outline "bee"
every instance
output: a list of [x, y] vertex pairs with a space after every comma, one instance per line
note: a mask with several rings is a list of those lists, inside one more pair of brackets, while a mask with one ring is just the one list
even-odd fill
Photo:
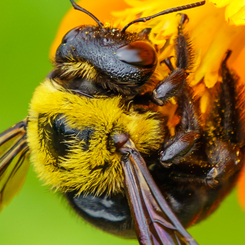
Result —
[[[1, 205], [3, 206], [12, 199], [8, 189], [18, 191], [24, 178], [19, 178], [18, 174], [23, 174], [29, 165], [28, 161], [30, 153], [35, 168], [40, 178], [54, 189], [64, 194], [73, 209], [86, 220], [96, 226], [111, 233], [132, 238], [135, 230], [140, 244], [197, 244], [193, 238], [186, 232], [185, 228], [203, 219], [213, 211], [234, 185], [243, 164], [243, 141], [236, 132], [241, 128], [236, 98], [239, 94], [236, 85], [236, 78], [227, 67], [226, 62], [232, 52], [228, 52], [221, 65], [222, 84], [218, 84], [210, 114], [203, 127], [196, 104], [192, 97], [192, 92], [186, 81], [191, 60], [191, 48], [182, 30], [188, 17], [183, 14], [178, 29], [178, 35], [176, 39], [176, 68], [172, 65], [171, 58], [166, 58], [164, 62], [170, 70], [170, 75], [155, 85], [154, 89], [146, 92], [150, 83], [154, 83], [152, 78], [158, 62], [155, 48], [147, 38], [148, 29], [138, 33], [127, 32], [128, 27], [137, 22], [146, 21], [163, 14], [202, 5], [203, 2], [163, 11], [156, 15], [135, 20], [120, 30], [106, 27], [93, 15], [71, 1], [75, 8], [88, 14], [97, 22], [97, 26], [81, 26], [72, 30], [65, 35], [56, 53], [53, 70], [36, 90], [31, 102], [29, 114], [27, 118], [1, 134]], [[161, 116], [160, 108], [175, 96], [179, 106], [177, 112], [181, 119], [174, 136], [169, 133], [166, 126], [167, 120]]]

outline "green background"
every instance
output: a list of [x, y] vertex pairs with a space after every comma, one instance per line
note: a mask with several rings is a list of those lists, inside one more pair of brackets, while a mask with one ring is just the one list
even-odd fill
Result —
[[[1, 10], [0, 19], [0, 69], [1, 73], [0, 92], [0, 131], [4, 130], [27, 116], [28, 104], [35, 88], [41, 82], [51, 69], [51, 65], [48, 56], [50, 46], [62, 17], [70, 7], [69, 0], [19, 0], [5, 1], [1, 0], [0, 6]], [[102, 232], [94, 228], [82, 221], [73, 214], [59, 195], [51, 193], [37, 178], [31, 166], [25, 185], [20, 193], [9, 206], [4, 209], [0, 216], [0, 245], [21, 244], [43, 245], [84, 244], [88, 245], [97, 244], [138, 244], [137, 241], [124, 240]], [[219, 244], [233, 244], [240, 245], [245, 244], [245, 214], [238, 205], [235, 190], [231, 195], [224, 201], [218, 211], [206, 220], [192, 228], [188, 230], [201, 245]]]

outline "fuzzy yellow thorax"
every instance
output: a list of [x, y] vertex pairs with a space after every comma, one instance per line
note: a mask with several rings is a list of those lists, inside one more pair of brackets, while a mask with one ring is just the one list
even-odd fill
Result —
[[[124, 179], [120, 161], [121, 155], [117, 152], [112, 140], [114, 135], [118, 133], [128, 133], [138, 149], [141, 153], [148, 154], [152, 151], [159, 149], [163, 136], [161, 129], [160, 121], [155, 118], [155, 113], [149, 111], [142, 114], [137, 113], [133, 108], [129, 109], [125, 108], [121, 103], [121, 97], [117, 96], [112, 98], [100, 97], [92, 99], [74, 94], [64, 89], [47, 78], [36, 90], [31, 102], [28, 123], [28, 141], [34, 166], [39, 176], [45, 183], [55, 189], [63, 192], [75, 190], [79, 193], [93, 193], [99, 195], [105, 191], [109, 194], [114, 193], [123, 192], [123, 183]], [[75, 136], [68, 141], [69, 149], [67, 154], [57, 159], [54, 157], [50, 149], [52, 144], [48, 128], [52, 128], [54, 119], [58, 117], [64, 119], [66, 126], [71, 129], [81, 132], [89, 128], [92, 133], [89, 140], [89, 144]]]

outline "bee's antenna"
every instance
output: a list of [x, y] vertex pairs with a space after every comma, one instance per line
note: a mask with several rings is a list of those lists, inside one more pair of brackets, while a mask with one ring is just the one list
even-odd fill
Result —
[[75, 9], [85, 13], [95, 20], [98, 25], [102, 28], [105, 26], [94, 16], [94, 15], [83, 8], [75, 3], [73, 0], [70, 0], [71, 3], [74, 8]]
[[202, 2], [198, 2], [191, 4], [177, 7], [168, 9], [154, 15], [146, 17], [143, 17], [135, 20], [126, 25], [121, 31], [121, 33], [124, 33], [129, 26], [135, 23], [140, 22], [145, 22], [159, 16], [175, 12], [192, 8], [204, 5], [205, 3], [205, 1], [200, 1]]

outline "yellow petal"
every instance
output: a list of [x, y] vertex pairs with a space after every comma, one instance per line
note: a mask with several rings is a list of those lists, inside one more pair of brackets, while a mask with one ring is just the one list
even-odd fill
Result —
[[226, 7], [225, 14], [225, 20], [231, 25], [237, 25], [235, 26], [241, 25], [245, 25], [245, 0], [210, 0], [210, 2], [214, 3], [216, 7], [221, 8]]

